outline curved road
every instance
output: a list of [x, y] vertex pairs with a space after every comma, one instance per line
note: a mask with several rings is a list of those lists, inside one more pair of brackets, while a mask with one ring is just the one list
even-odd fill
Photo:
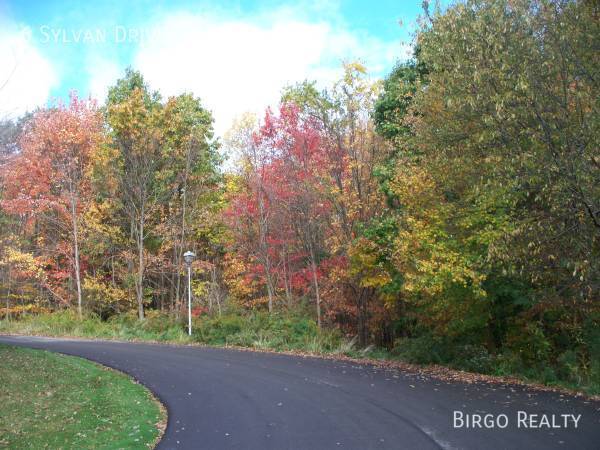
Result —
[[[212, 348], [29, 337], [0, 337], [1, 343], [44, 349], [83, 357], [128, 373], [152, 390], [167, 407], [169, 419], [166, 431], [158, 449], [360, 449], [560, 449], [600, 449], [600, 404], [553, 393], [535, 392], [516, 386], [445, 382], [414, 374], [385, 370], [349, 362]], [[496, 425], [504, 426], [504, 414], [508, 422], [505, 428], [465, 428], [453, 428], [454, 411], [470, 414], [494, 414]], [[549, 426], [561, 428], [548, 428], [542, 417], [549, 419]]]

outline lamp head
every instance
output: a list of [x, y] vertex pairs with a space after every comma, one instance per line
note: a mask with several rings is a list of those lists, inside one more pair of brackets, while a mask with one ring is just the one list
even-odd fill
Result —
[[184, 260], [187, 265], [191, 265], [196, 255], [192, 252], [190, 251], [186, 251], [183, 256]]

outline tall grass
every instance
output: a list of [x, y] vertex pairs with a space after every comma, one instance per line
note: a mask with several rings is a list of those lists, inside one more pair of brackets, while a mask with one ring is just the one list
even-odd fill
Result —
[[182, 343], [198, 343], [220, 346], [239, 346], [264, 350], [293, 351], [306, 351], [314, 353], [346, 353], [346, 349], [351, 349], [337, 330], [319, 330], [312, 319], [299, 313], [273, 314], [258, 312], [243, 314], [233, 311], [223, 315], [214, 317], [204, 316], [193, 319], [192, 336], [188, 336], [186, 321], [177, 319], [171, 315], [149, 312], [144, 321], [139, 321], [134, 314], [122, 314], [105, 321], [94, 315], [86, 315], [81, 321], [73, 311], [63, 311], [46, 314], [24, 316], [21, 320], [0, 321], [0, 332], [32, 335], [59, 336], [129, 340], [139, 340]]
[[0, 332], [16, 333], [32, 335], [82, 337], [129, 340], [146, 340], [184, 342], [189, 338], [179, 323], [170, 317], [165, 315], [150, 314], [145, 321], [140, 321], [132, 314], [127, 314], [116, 316], [104, 322], [98, 316], [88, 315], [80, 320], [74, 312], [68, 311], [63, 311], [54, 313], [26, 316], [19, 320], [7, 321], [0, 321]]

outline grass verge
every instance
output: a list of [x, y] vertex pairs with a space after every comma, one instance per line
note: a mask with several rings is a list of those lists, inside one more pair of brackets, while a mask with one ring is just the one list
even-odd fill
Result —
[[0, 377], [2, 384], [0, 391], [0, 447], [15, 449], [115, 449], [119, 448], [136, 449], [153, 448], [160, 434], [158, 424], [165, 420], [162, 408], [149, 391], [125, 375], [83, 359], [42, 351], [0, 345]]

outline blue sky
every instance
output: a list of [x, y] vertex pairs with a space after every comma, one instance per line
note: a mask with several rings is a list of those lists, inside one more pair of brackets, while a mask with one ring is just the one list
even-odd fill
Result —
[[82, 2], [70, 1], [32, 1], [0, 0], [0, 83], [10, 80], [0, 92], [0, 112], [13, 115], [67, 96], [70, 89], [103, 100], [107, 90], [128, 66], [141, 70], [151, 85], [167, 96], [189, 91], [201, 97], [205, 105], [215, 113], [218, 132], [222, 133], [236, 116], [246, 111], [258, 112], [276, 101], [283, 85], [309, 78], [325, 85], [337, 78], [342, 60], [358, 59], [366, 64], [374, 77], [384, 76], [398, 59], [405, 59], [409, 53], [416, 20], [421, 11], [421, 1], [303, 1], [297, 2], [251, 1], [121, 1], [113, 0]]

